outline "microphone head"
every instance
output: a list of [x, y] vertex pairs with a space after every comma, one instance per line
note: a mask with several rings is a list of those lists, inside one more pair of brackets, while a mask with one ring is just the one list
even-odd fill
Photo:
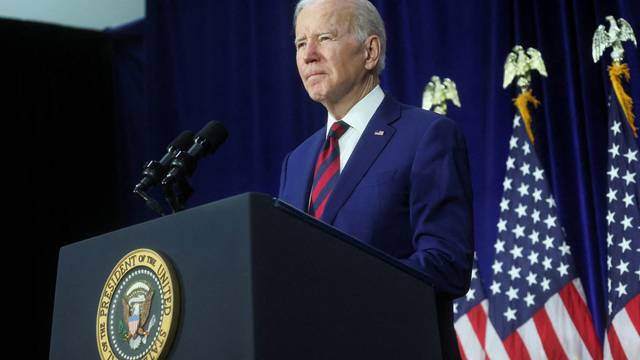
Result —
[[201, 156], [205, 156], [216, 150], [228, 137], [228, 133], [226, 129], [222, 123], [217, 121], [211, 121], [204, 126], [195, 136], [195, 143], [202, 143], [206, 148], [206, 152]]
[[169, 151], [174, 150], [180, 150], [184, 151], [188, 150], [192, 143], [193, 143], [194, 135], [192, 131], [186, 130], [181, 133], [169, 144], [167, 148]]

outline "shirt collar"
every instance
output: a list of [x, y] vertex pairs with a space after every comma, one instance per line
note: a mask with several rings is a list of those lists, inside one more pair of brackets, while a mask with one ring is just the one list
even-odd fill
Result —
[[[380, 86], [379, 84], [363, 98], [352, 107], [342, 120], [360, 133], [362, 133], [375, 112], [383, 101], [385, 95]], [[326, 131], [326, 135], [327, 135], [332, 124], [337, 121], [329, 112]]]

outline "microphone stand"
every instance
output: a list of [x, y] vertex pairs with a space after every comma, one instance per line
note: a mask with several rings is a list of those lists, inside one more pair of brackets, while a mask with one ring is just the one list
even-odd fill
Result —
[[165, 179], [162, 184], [166, 199], [174, 213], [184, 210], [186, 202], [191, 197], [194, 192], [195, 191], [183, 175], [179, 177], [170, 177]]
[[144, 200], [145, 204], [147, 207], [161, 216], [164, 216], [165, 214], [162, 208], [156, 200], [152, 198], [145, 192], [137, 187], [136, 187], [133, 192], [138, 195]]

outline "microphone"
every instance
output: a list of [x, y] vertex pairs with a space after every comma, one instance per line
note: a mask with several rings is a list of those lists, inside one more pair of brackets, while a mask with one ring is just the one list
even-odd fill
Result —
[[193, 132], [189, 131], [184, 131], [171, 142], [167, 148], [167, 153], [158, 161], [153, 160], [148, 162], [144, 167], [142, 180], [135, 186], [134, 191], [136, 193], [147, 191], [147, 189], [160, 183], [169, 170], [169, 166], [172, 159], [181, 151], [188, 149], [194, 138]]
[[228, 136], [228, 132], [222, 123], [217, 121], [211, 121], [204, 126], [196, 135], [193, 144], [188, 151], [179, 151], [171, 162], [171, 168], [166, 176], [162, 181], [162, 184], [165, 188], [186, 176], [190, 177], [196, 168], [197, 162], [202, 158], [216, 151], [219, 146], [225, 141]]

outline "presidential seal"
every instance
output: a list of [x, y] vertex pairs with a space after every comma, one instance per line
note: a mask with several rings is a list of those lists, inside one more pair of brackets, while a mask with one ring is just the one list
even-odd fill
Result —
[[164, 357], [169, 349], [178, 320], [179, 308], [178, 288], [174, 273], [168, 262], [155, 251], [147, 249], [139, 249], [126, 254], [113, 268], [102, 290], [98, 307], [96, 325], [97, 344], [101, 359], [142, 360], [158, 359]]

